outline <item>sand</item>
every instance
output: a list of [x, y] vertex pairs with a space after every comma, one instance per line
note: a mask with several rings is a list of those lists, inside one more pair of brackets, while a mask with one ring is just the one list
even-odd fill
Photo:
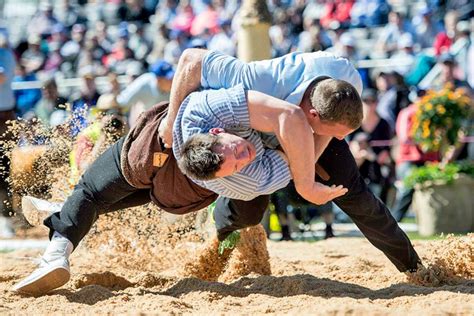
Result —
[[[102, 314], [158, 314], [239, 315], [258, 314], [381, 315], [471, 315], [474, 308], [474, 235], [429, 242], [418, 241], [414, 243], [427, 268], [409, 276], [398, 272], [383, 254], [362, 238], [336, 238], [315, 243], [295, 242], [266, 242], [264, 230], [258, 226], [242, 230], [240, 242], [232, 252], [228, 250], [220, 256], [217, 251], [217, 243], [205, 211], [180, 217], [169, 215], [150, 205], [100, 216], [99, 220], [71, 257], [71, 280], [63, 287], [39, 298], [20, 296], [9, 291], [11, 286], [29, 274], [36, 267], [31, 258], [41, 256], [41, 251], [24, 250], [0, 254], [0, 315]], [[30, 160], [13, 159], [11, 180], [15, 195], [31, 194], [57, 201], [64, 200], [71, 188], [67, 159], [73, 140], [62, 137], [61, 130], [44, 132], [52, 141], [47, 149], [36, 155], [37, 148], [29, 148], [26, 156], [16, 149], [16, 142], [20, 136], [27, 139], [38, 135], [38, 128], [26, 133], [21, 122], [16, 122], [15, 130], [19, 136], [9, 143], [2, 143], [12, 154], [19, 153], [21, 157], [31, 156]], [[39, 228], [29, 229], [24, 227], [18, 237], [45, 237], [47, 233]], [[25, 165], [14, 165], [22, 160]], [[21, 209], [16, 216], [21, 220]]]
[[[34, 268], [34, 263], [14, 258], [37, 255], [39, 251], [19, 251], [0, 254], [0, 314], [134, 314], [239, 314], [308, 314], [331, 315], [342, 314], [365, 315], [385, 314], [396, 315], [471, 315], [474, 307], [474, 252], [474, 235], [438, 241], [417, 241], [413, 243], [425, 262], [433, 264], [443, 255], [449, 254], [455, 257], [443, 258], [461, 268], [450, 271], [458, 276], [448, 284], [433, 286], [424, 286], [408, 283], [407, 277], [398, 271], [381, 253], [362, 238], [335, 238], [314, 243], [296, 242], [267, 242], [272, 275], [262, 275], [255, 273], [226, 282], [207, 281], [185, 276], [183, 270], [187, 258], [178, 255], [172, 256], [166, 261], [157, 254], [157, 262], [163, 262], [163, 270], [155, 264], [153, 270], [142, 267], [123, 266], [105, 253], [98, 253], [81, 246], [71, 257], [73, 277], [67, 285], [45, 296], [37, 298], [19, 296], [8, 291], [11, 286]], [[186, 254], [182, 248], [188, 248], [187, 256], [200, 253], [198, 249], [204, 245], [200, 242], [188, 242], [181, 246], [180, 255]]]

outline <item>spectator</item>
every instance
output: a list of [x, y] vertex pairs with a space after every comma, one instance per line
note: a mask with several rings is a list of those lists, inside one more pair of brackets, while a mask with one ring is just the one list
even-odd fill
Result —
[[39, 8], [37, 12], [30, 21], [27, 26], [28, 34], [37, 34], [43, 37], [50, 36], [53, 26], [60, 23], [53, 14], [53, 7], [51, 3], [46, 0], [42, 0], [39, 5]]
[[179, 58], [184, 50], [187, 48], [188, 35], [184, 31], [174, 30], [170, 34], [170, 41], [165, 45], [164, 50], [164, 54], [163, 59], [169, 63], [173, 65], [177, 65]]
[[414, 43], [413, 36], [409, 33], [404, 33], [400, 38], [398, 44], [398, 51], [393, 54], [392, 57], [395, 60], [400, 60], [401, 65], [393, 68], [396, 72], [403, 76], [409, 72], [412, 68], [413, 64], [415, 60], [415, 54], [413, 49]]
[[56, 82], [53, 78], [46, 80], [43, 84], [42, 93], [42, 97], [36, 104], [34, 108], [34, 112], [37, 118], [47, 125], [49, 124], [51, 115], [54, 111], [61, 108], [65, 109], [66, 107], [67, 99], [59, 95], [59, 94]]
[[[33, 109], [36, 103], [40, 100], [41, 96], [41, 89], [33, 88], [23, 89], [18, 90], [14, 91], [15, 98], [16, 104], [16, 112], [17, 116], [26, 119], [30, 119], [33, 115]], [[31, 72], [27, 72], [23, 65], [18, 65], [16, 68], [16, 74], [13, 81], [18, 83], [23, 82], [31, 82], [37, 80], [35, 73]]]
[[49, 52], [46, 59], [43, 69], [45, 75], [52, 75], [57, 71], [60, 69], [62, 62], [63, 64], [63, 59], [60, 53], [60, 47], [61, 44], [57, 42], [50, 42], [48, 45]]
[[153, 27], [157, 30], [156, 32], [153, 36], [153, 40], [152, 41], [153, 45], [151, 53], [147, 56], [146, 60], [148, 64], [152, 64], [155, 61], [159, 59], [164, 59], [164, 54], [165, 48], [168, 42], [169, 42], [168, 31], [165, 25], [161, 24], [160, 24], [155, 27]]
[[403, 219], [411, 204], [413, 195], [413, 189], [406, 188], [403, 184], [403, 180], [414, 167], [423, 165], [426, 161], [434, 161], [439, 160], [439, 153], [425, 153], [415, 144], [413, 142], [410, 132], [412, 128], [413, 120], [416, 110], [416, 105], [410, 105], [410, 106], [400, 111], [396, 124], [396, 133], [399, 145], [398, 151], [398, 155], [396, 159], [396, 178], [397, 180], [395, 184], [396, 190], [396, 196], [393, 208], [392, 209], [392, 214], [397, 221], [401, 221]]
[[33, 73], [37, 72], [42, 69], [46, 59], [44, 53], [40, 50], [41, 40], [40, 36], [33, 32], [28, 38], [28, 47], [26, 51], [21, 55], [21, 59], [20, 61], [21, 65], [25, 67], [25, 71], [28, 73]]
[[159, 5], [156, 8], [156, 9], [155, 13], [160, 24], [167, 25], [168, 25], [173, 21], [177, 14], [178, 1], [174, 0], [163, 0], [165, 1], [160, 1]]
[[326, 50], [333, 53], [337, 56], [346, 58], [353, 63], [358, 61], [363, 58], [358, 54], [356, 47], [355, 39], [349, 32], [345, 32], [340, 35], [340, 37], [336, 38], [336, 41], [333, 46]]
[[177, 13], [176, 17], [172, 20], [171, 25], [172, 30], [177, 30], [182, 31], [186, 33], [190, 33], [191, 28], [193, 21], [195, 17], [193, 6], [188, 2], [185, 1], [180, 3], [177, 9]]
[[104, 64], [108, 69], [112, 69], [119, 74], [125, 74], [128, 64], [133, 61], [134, 57], [133, 52], [128, 45], [128, 33], [126, 29], [122, 29], [119, 35], [119, 38], [108, 55], [104, 56], [102, 60]]
[[390, 184], [389, 179], [391, 171], [391, 163], [390, 148], [387, 142], [391, 140], [393, 135], [391, 128], [387, 121], [380, 117], [377, 112], [377, 95], [375, 90], [371, 89], [365, 89], [362, 95], [364, 117], [361, 127], [350, 136], [350, 148], [359, 167], [360, 173], [374, 193], [383, 200]]
[[348, 25], [350, 22], [350, 13], [353, 5], [355, 1], [353, 0], [330, 0], [326, 2], [325, 9], [321, 17], [320, 21], [322, 26], [326, 28], [330, 27], [331, 23], [336, 22], [342, 25]]
[[144, 31], [145, 29], [143, 24], [138, 23], [134, 24], [129, 24], [130, 38], [128, 42], [128, 46], [133, 52], [134, 58], [137, 60], [144, 60], [147, 56], [151, 50], [151, 43], [145, 38]]
[[457, 63], [454, 57], [450, 54], [447, 53], [440, 56], [438, 63], [441, 67], [441, 72], [440, 81], [438, 84], [434, 84], [432, 88], [436, 90], [440, 90], [447, 85], [451, 85], [452, 89], [463, 88], [470, 96], [474, 96], [473, 91], [468, 82], [458, 79], [456, 72], [456, 67]]
[[332, 45], [331, 39], [326, 31], [321, 26], [318, 20], [304, 20], [304, 30], [299, 34], [295, 35], [296, 43], [295, 43], [297, 51], [307, 52], [311, 52], [320, 50], [324, 50]]
[[379, 92], [378, 99], [377, 114], [382, 118], [390, 125], [392, 131], [396, 130], [395, 129], [395, 123], [399, 110], [397, 103], [397, 89], [395, 85], [395, 79], [393, 73], [385, 72], [380, 72], [376, 77], [376, 86]]
[[[333, 237], [334, 237], [332, 226], [334, 219], [331, 202], [323, 205], [313, 205], [302, 198], [297, 192], [292, 180], [287, 187], [278, 191], [271, 195], [271, 201], [275, 207], [275, 211], [279, 220], [282, 232], [282, 236], [280, 240], [292, 240], [291, 233], [295, 218], [301, 222], [301, 226], [309, 226], [311, 220], [317, 216], [321, 216], [326, 224], [324, 240]], [[290, 216], [291, 213], [294, 216]]]
[[101, 47], [105, 50], [106, 53], [110, 53], [112, 49], [113, 45], [112, 41], [107, 33], [107, 25], [102, 21], [97, 21], [95, 25], [95, 36], [97, 37], [97, 41]]
[[448, 11], [444, 19], [444, 23], [445, 31], [439, 32], [436, 36], [433, 46], [436, 54], [438, 56], [444, 53], [448, 52], [455, 39], [456, 33], [456, 26], [458, 22], [458, 13], [455, 11]]
[[354, 4], [351, 10], [350, 17], [351, 15], [351, 25], [355, 27], [372, 27], [386, 24], [388, 19], [388, 15], [390, 8], [386, 0], [357, 0]]
[[389, 22], [380, 33], [381, 34], [377, 41], [376, 45], [381, 56], [388, 57], [398, 50], [398, 43], [400, 39], [403, 34], [408, 33], [414, 37], [415, 33], [413, 28], [410, 22], [405, 20], [403, 16], [400, 12], [391, 11], [389, 14]]
[[236, 45], [235, 41], [232, 37], [231, 20], [219, 20], [219, 28], [216, 34], [212, 37], [207, 46], [211, 50], [216, 50], [231, 56], [235, 56], [236, 52]]
[[458, 75], [459, 79], [466, 80], [467, 78], [467, 74], [470, 68], [473, 68], [472, 64], [468, 63], [469, 48], [471, 44], [471, 27], [469, 21], [458, 21], [456, 28], [457, 32], [457, 36], [454, 44], [457, 48], [456, 56]]
[[317, 20], [318, 22], [321, 18], [324, 12], [325, 8], [325, 0], [309, 0], [307, 3], [306, 7], [303, 12], [303, 17], [304, 21], [312, 21]]
[[426, 6], [422, 8], [418, 14], [414, 17], [412, 21], [414, 26], [418, 43], [421, 49], [429, 48], [433, 47], [435, 37], [438, 33], [442, 31], [442, 25], [433, 20], [433, 12], [431, 8], [426, 5]]
[[149, 21], [150, 14], [144, 6], [142, 0], [122, 0], [120, 6], [117, 11], [117, 15], [120, 21], [139, 22], [144, 23], [148, 23]]
[[69, 0], [61, 0], [59, 6], [55, 7], [54, 14], [57, 19], [63, 26], [69, 30], [71, 30], [73, 25], [79, 23], [84, 23], [87, 21], [82, 15], [80, 11], [80, 7], [76, 4], [71, 4]]
[[72, 29], [71, 35], [71, 39], [69, 40], [61, 47], [60, 52], [61, 55], [64, 59], [65, 64], [63, 69], [66, 69], [67, 73], [64, 75], [67, 77], [73, 77], [77, 72], [77, 59], [81, 50], [83, 46], [84, 36], [86, 29], [84, 25], [80, 24], [75, 24]]
[[210, 1], [205, 4], [205, 8], [201, 13], [197, 14], [193, 21], [191, 26], [190, 33], [193, 36], [199, 36], [203, 34], [207, 29], [212, 35], [217, 33], [218, 27], [219, 15]]
[[124, 90], [117, 96], [117, 101], [120, 107], [128, 109], [132, 109], [130, 115], [130, 126], [133, 126], [135, 120], [141, 112], [162, 101], [168, 100], [173, 76], [174, 72], [172, 65], [163, 60], [159, 60], [154, 64], [151, 67], [149, 72], [142, 75], [135, 80]]
[[[8, 141], [12, 135], [6, 132], [7, 126], [6, 122], [15, 119], [15, 101], [13, 92], [11, 86], [14, 77], [15, 67], [15, 60], [14, 55], [8, 44], [8, 40], [5, 33], [0, 33], [0, 120], [0, 139], [3, 141]], [[0, 172], [0, 237], [5, 238], [9, 238], [14, 236], [14, 232], [11, 223], [10, 216], [12, 216], [11, 199], [8, 194], [8, 184], [7, 179], [9, 175], [9, 161], [4, 151], [5, 147], [0, 145], [0, 168], [3, 172]]]

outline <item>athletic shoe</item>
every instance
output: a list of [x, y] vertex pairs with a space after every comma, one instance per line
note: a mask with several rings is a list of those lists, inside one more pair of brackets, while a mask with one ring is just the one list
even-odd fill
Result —
[[69, 261], [68, 258], [73, 249], [72, 243], [66, 238], [56, 232], [55, 232], [51, 241], [42, 257], [40, 258], [39, 267], [23, 280], [13, 286], [12, 291], [22, 294], [37, 296], [43, 295], [54, 289], [61, 287], [69, 281], [70, 277]]
[[22, 211], [25, 218], [31, 226], [38, 226], [43, 224], [44, 219], [55, 213], [60, 211], [64, 203], [55, 203], [40, 199], [30, 196], [22, 196]]

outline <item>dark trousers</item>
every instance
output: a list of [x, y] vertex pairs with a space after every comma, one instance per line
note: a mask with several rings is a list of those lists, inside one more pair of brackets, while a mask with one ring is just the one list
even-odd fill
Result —
[[[120, 161], [120, 154], [124, 141], [124, 137], [114, 144], [95, 160], [83, 175], [71, 194], [66, 201], [61, 211], [45, 219], [44, 224], [50, 228], [50, 238], [55, 230], [70, 240], [76, 248], [79, 243], [89, 231], [99, 215], [113, 211], [146, 204], [151, 201], [150, 189], [138, 189], [130, 185], [123, 176]], [[240, 201], [219, 197], [215, 211], [220, 214], [236, 214], [232, 216], [216, 218], [219, 238], [223, 239], [231, 232], [237, 229], [255, 225], [260, 222], [260, 215], [264, 212], [256, 211], [257, 216], [247, 211], [252, 210], [265, 210], [268, 203], [268, 196], [262, 196], [250, 201]]]
[[[396, 221], [400, 222], [405, 216], [412, 202], [414, 191], [413, 189], [405, 187], [406, 186], [402, 185], [397, 188], [396, 193], [396, 197], [395, 202], [392, 209], [392, 213]], [[403, 180], [410, 172], [415, 167], [423, 165], [423, 163], [404, 162], [397, 166], [396, 170], [397, 176], [397, 180]]]
[[[333, 139], [317, 162], [331, 175], [329, 181], [324, 181], [316, 176], [316, 180], [327, 185], [342, 185], [350, 190], [345, 195], [333, 201], [350, 216], [353, 221], [370, 242], [384, 253], [399, 271], [415, 270], [420, 260], [410, 241], [407, 236], [400, 228], [388, 209], [368, 188], [365, 182], [360, 175], [357, 166], [346, 142]], [[263, 218], [264, 208], [247, 209], [246, 215], [239, 214], [231, 202], [230, 207], [215, 210], [215, 218], [224, 223], [231, 223], [235, 218], [242, 222], [242, 218], [247, 217], [254, 223]], [[262, 197], [261, 205], [267, 197]], [[234, 223], [233, 227], [238, 226]]]

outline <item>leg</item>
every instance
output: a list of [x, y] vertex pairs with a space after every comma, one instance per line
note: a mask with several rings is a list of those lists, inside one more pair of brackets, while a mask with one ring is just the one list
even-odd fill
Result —
[[399, 185], [396, 186], [397, 190], [396, 191], [396, 197], [394, 205], [392, 211], [394, 217], [399, 223], [403, 219], [411, 204], [414, 191], [413, 189], [407, 188], [401, 182], [411, 170], [415, 165], [409, 162], [406, 162], [399, 165], [396, 170], [397, 172], [397, 180], [399, 181]]
[[290, 224], [290, 220], [287, 207], [288, 207], [289, 203], [288, 199], [287, 188], [274, 192], [271, 197], [273, 203], [275, 207], [275, 213], [277, 214], [279, 222], [280, 222], [281, 230], [282, 235], [281, 240], [291, 240]]
[[45, 220], [44, 224], [50, 228], [50, 235], [51, 241], [42, 257], [41, 265], [27, 277], [13, 287], [13, 291], [35, 295], [42, 295], [67, 283], [70, 277], [69, 266], [69, 255], [87, 233], [99, 215], [108, 211], [144, 204], [150, 201], [149, 190], [136, 189], [128, 184], [122, 174], [120, 163], [120, 153], [123, 143], [122, 138], [99, 157], [95, 161], [85, 173], [71, 195], [63, 206], [60, 212], [55, 213]]
[[101, 155], [94, 162], [84, 174], [72, 194], [68, 198], [62, 208], [61, 212], [53, 214], [44, 221], [44, 224], [50, 228], [50, 236], [56, 231], [71, 241], [75, 248], [83, 237], [87, 234], [99, 215], [109, 211], [117, 210], [122, 208], [146, 204], [150, 201], [149, 190], [143, 190], [137, 189], [128, 184], [122, 174], [120, 162], [120, 154], [124, 139], [121, 139]]
[[225, 239], [229, 234], [236, 230], [247, 227], [259, 224], [262, 219], [269, 202], [269, 195], [263, 195], [249, 201], [236, 200], [223, 197], [219, 197], [216, 202], [216, 206], [214, 212], [214, 218], [218, 234], [218, 239], [221, 241]]
[[358, 171], [355, 161], [350, 152], [346, 142], [333, 139], [319, 160], [320, 165], [328, 172], [331, 178], [327, 181], [317, 180], [328, 185], [337, 184], [341, 184], [349, 190], [347, 194], [333, 201], [352, 218], [354, 222], [371, 243], [383, 252], [397, 268], [400, 271], [413, 270], [417, 268], [417, 264], [421, 262], [409, 239], [397, 224], [387, 207], [371, 193]]

